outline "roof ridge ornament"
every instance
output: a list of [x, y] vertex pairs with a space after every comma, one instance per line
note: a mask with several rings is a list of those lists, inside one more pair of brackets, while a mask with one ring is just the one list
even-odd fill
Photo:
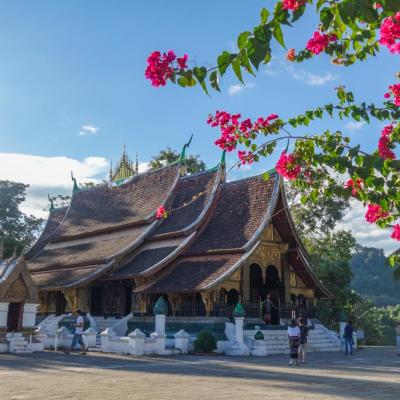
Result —
[[181, 152], [179, 160], [182, 164], [185, 161], [186, 157], [186, 150], [190, 145], [193, 138], [193, 134], [191, 134], [189, 141], [185, 144], [184, 145]]
[[50, 194], [48, 194], [48, 199], [50, 203], [50, 212], [54, 210], [55, 206], [54, 208], [54, 201], [50, 196]]
[[77, 181], [73, 174], [73, 171], [71, 171], [71, 178], [73, 182], [73, 193], [74, 193], [80, 190], [78, 185], [77, 182]]

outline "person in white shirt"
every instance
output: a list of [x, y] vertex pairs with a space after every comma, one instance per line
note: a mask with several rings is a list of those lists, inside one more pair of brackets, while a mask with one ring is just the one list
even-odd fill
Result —
[[301, 334], [300, 330], [295, 319], [292, 319], [290, 324], [288, 327], [288, 335], [290, 351], [290, 360], [289, 365], [298, 365], [298, 351], [300, 342], [300, 338]]
[[[75, 346], [78, 344], [80, 345], [82, 352], [82, 354], [86, 354], [85, 348], [85, 344], [83, 339], [84, 323], [84, 314], [81, 310], [77, 310], [77, 312], [78, 316], [74, 325], [75, 325], [75, 329], [70, 349], [70, 351], [74, 350]], [[66, 352], [69, 353], [69, 351]]]

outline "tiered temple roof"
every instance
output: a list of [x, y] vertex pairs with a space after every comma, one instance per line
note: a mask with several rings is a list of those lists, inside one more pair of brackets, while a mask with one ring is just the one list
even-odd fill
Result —
[[[305, 283], [319, 292], [323, 296], [327, 293], [313, 274], [306, 260], [305, 252], [298, 240], [288, 213], [281, 180], [275, 173], [266, 181], [260, 176], [229, 182], [224, 181], [224, 164], [214, 169], [184, 177], [181, 162], [158, 169], [135, 175], [119, 185], [104, 185], [74, 192], [69, 209], [58, 209], [51, 211], [45, 230], [37, 242], [27, 253], [29, 270], [33, 279], [42, 291], [85, 285], [96, 279], [106, 280], [140, 278], [140, 284], [134, 290], [139, 293], [158, 293], [198, 291], [211, 288], [235, 271], [252, 252], [260, 239], [260, 235], [269, 224], [273, 223], [284, 241], [289, 244], [289, 256], [293, 267]], [[161, 204], [170, 212], [167, 219], [157, 220], [155, 214]]]

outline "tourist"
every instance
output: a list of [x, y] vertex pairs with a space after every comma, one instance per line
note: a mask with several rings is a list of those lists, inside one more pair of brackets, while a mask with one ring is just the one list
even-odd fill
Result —
[[400, 321], [397, 321], [396, 333], [397, 339], [397, 348], [398, 356], [400, 356]]
[[273, 303], [270, 298], [270, 296], [268, 293], [266, 300], [265, 299], [262, 305], [262, 313], [265, 324], [270, 325], [271, 325], [272, 321], [272, 308], [275, 308], [276, 310], [276, 306]]
[[350, 355], [353, 355], [353, 334], [354, 330], [352, 325], [352, 321], [348, 321], [344, 329], [343, 337], [345, 341], [345, 355], [348, 355], [350, 349]]
[[292, 319], [287, 331], [288, 333], [290, 352], [290, 360], [289, 365], [298, 365], [298, 353], [300, 341], [301, 332], [297, 324], [295, 319]]
[[304, 320], [303, 318], [299, 318], [300, 339], [299, 350], [298, 349], [300, 363], [305, 364], [305, 359], [307, 343], [307, 338], [309, 330], [308, 326], [304, 324]]
[[83, 318], [85, 314], [80, 310], [76, 310], [78, 315], [74, 324], [75, 328], [73, 337], [70, 349], [65, 351], [68, 353], [74, 350], [75, 347], [78, 343], [80, 346], [82, 351], [81, 354], [86, 354], [86, 347], [83, 338], [84, 322], [84, 318]]

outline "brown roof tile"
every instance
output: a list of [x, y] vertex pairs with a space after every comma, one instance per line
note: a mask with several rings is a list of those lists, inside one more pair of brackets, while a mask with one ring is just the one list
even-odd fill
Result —
[[200, 215], [207, 205], [216, 183], [218, 176], [218, 171], [207, 171], [180, 179], [174, 199], [171, 207], [171, 211], [168, 217], [155, 231], [154, 236], [183, 230], [195, 221]]
[[25, 254], [26, 261], [30, 259], [44, 248], [48, 242], [50, 237], [56, 230], [59, 226], [63, 219], [67, 211], [68, 207], [61, 207], [54, 210], [50, 212], [49, 217], [47, 221], [43, 231], [38, 239], [33, 245]]
[[63, 287], [73, 286], [96, 278], [103, 273], [106, 268], [107, 270], [107, 265], [97, 265], [81, 268], [60, 269], [51, 271], [35, 273], [31, 273], [32, 281], [41, 289], [53, 289]]
[[166, 247], [156, 248], [145, 250], [141, 252], [129, 263], [112, 275], [113, 278], [122, 278], [131, 276], [138, 275], [156, 264], [161, 261], [172, 253], [179, 246], [172, 246], [170, 247]]
[[211, 219], [199, 237], [189, 249], [187, 255], [203, 253], [209, 251], [213, 251], [240, 248], [246, 245], [253, 236], [264, 220], [270, 204], [277, 177], [274, 174], [267, 182], [260, 176], [259, 176], [226, 183], [222, 186], [220, 197], [216, 200], [216, 207]]
[[51, 246], [47, 247], [35, 258], [28, 262], [28, 269], [31, 271], [39, 270], [45, 268], [55, 268], [62, 266], [103, 262], [107, 258], [133, 244], [144, 232], [148, 225], [142, 225], [129, 229], [123, 236], [99, 237], [99, 239], [91, 241], [86, 240], [85, 242], [77, 244], [71, 241], [70, 245], [65, 241], [65, 247], [52, 248]]
[[156, 293], [175, 292], [194, 291], [198, 291], [205, 288], [223, 274], [228, 271], [239, 261], [243, 254], [237, 253], [235, 254], [226, 254], [192, 257], [186, 257], [179, 260], [166, 272], [157, 280], [149, 285], [137, 288], [136, 292]]
[[179, 172], [179, 164], [173, 164], [156, 170], [137, 175], [128, 182], [120, 186], [113, 186], [103, 185], [86, 190], [76, 192], [73, 196], [70, 208], [62, 225], [57, 233], [57, 239], [89, 234], [94, 232], [113, 229], [142, 221], [156, 211], [157, 207], [167, 200], [178, 178]]

